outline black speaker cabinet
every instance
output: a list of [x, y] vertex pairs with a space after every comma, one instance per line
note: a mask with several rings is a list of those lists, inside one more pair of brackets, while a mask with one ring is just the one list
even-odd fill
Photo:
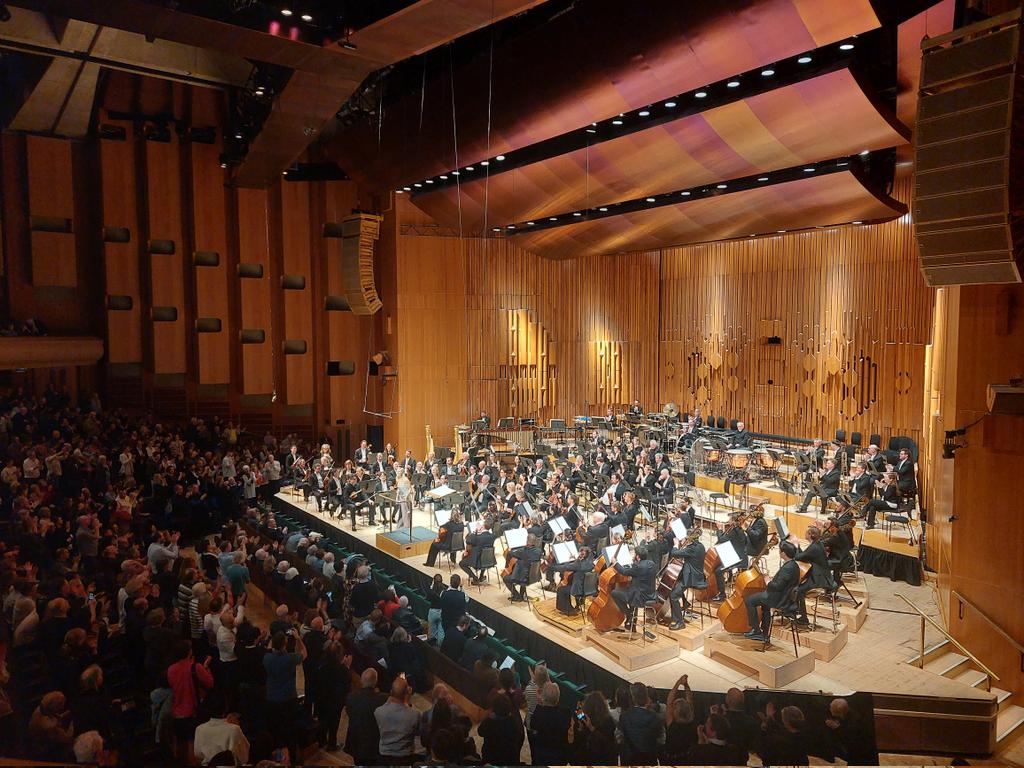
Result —
[[1020, 254], [1022, 245], [1021, 204], [1021, 126], [1020, 9], [924, 42], [915, 144], [915, 181], [914, 220], [921, 267], [928, 286], [1021, 282]]

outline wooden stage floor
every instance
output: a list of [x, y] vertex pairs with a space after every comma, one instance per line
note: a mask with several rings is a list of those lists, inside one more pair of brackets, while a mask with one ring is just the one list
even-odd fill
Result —
[[[919, 617], [894, 595], [899, 591], [941, 622], [930, 584], [915, 587], [864, 574], [863, 579], [870, 597], [866, 620], [857, 633], [849, 632], [848, 643], [832, 661], [816, 660], [814, 670], [784, 686], [788, 690], [831, 693], [839, 695], [858, 691], [978, 699], [991, 698], [991, 694], [905, 663], [918, 652], [920, 626]], [[505, 588], [488, 583], [481, 588], [466, 586], [468, 596], [515, 620], [524, 630], [515, 642], [530, 651], [530, 632], [551, 638], [557, 635], [559, 644], [627, 681], [639, 681], [658, 688], [670, 688], [682, 674], [687, 674], [695, 691], [723, 692], [732, 687], [765, 688], [754, 673], [705, 656], [702, 650], [680, 650], [671, 659], [633, 672], [615, 663], [582, 634], [563, 631], [539, 618], [525, 603], [510, 604]], [[316, 512], [315, 505], [286, 494], [277, 494], [282, 502], [317, 517], [340, 531], [342, 540], [352, 536], [374, 547], [377, 534], [387, 527], [362, 525], [353, 534], [347, 521], [333, 520]], [[447, 580], [448, 567], [426, 568], [424, 553], [403, 560], [428, 576], [441, 572]], [[431, 527], [431, 515], [418, 507], [414, 512], [414, 526]], [[926, 631], [926, 644], [930, 646], [942, 638], [929, 626]], [[772, 573], [778, 566], [778, 556], [775, 552], [768, 562]], [[530, 588], [531, 596], [542, 597], [538, 586]], [[777, 642], [788, 643], [788, 637]]]

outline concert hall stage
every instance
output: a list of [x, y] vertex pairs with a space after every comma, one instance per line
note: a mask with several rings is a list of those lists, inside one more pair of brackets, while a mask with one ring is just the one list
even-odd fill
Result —
[[[918, 652], [919, 619], [894, 593], [902, 593], [932, 614], [938, 613], [930, 585], [915, 587], [864, 574], [852, 586], [859, 599], [865, 602], [860, 619], [854, 620], [852, 605], [840, 611], [846, 646], [823, 651], [814, 647], [814, 638], [801, 639], [800, 656], [804, 666], [805, 650], [813, 650], [813, 670], [783, 684], [786, 690], [843, 695], [858, 691], [874, 693], [876, 706], [892, 697], [953, 700], [983, 708], [993, 698], [989, 693], [906, 663]], [[525, 603], [510, 603], [506, 589], [494, 585], [493, 580], [480, 588], [466, 585], [471, 614], [534, 658], [543, 661], [573, 681], [610, 693], [623, 682], [640, 681], [655, 688], [668, 689], [685, 673], [695, 691], [724, 692], [730, 687], [767, 688], [765, 673], [753, 665], [745, 665], [721, 654], [727, 643], [718, 641], [713, 658], [705, 648], [686, 649], [681, 642], [668, 659], [633, 671], [618, 664], [587, 638], [589, 630], [567, 626], [565, 630], [547, 622]], [[425, 555], [400, 558], [377, 546], [378, 534], [387, 533], [386, 526], [360, 526], [353, 534], [348, 521], [317, 513], [314, 505], [285, 493], [274, 497], [275, 508], [331, 538], [346, 549], [357, 552], [395, 576], [424, 590], [435, 573], [449, 575], [445, 559], [438, 559], [441, 569], [424, 566]], [[792, 640], [788, 631], [775, 637], [772, 649], [792, 655]], [[414, 532], [430, 528], [431, 515], [418, 507], [414, 512]], [[927, 627], [927, 641], [930, 646], [942, 638]], [[778, 566], [777, 553], [768, 564], [772, 573]], [[539, 586], [533, 586], [529, 595], [541, 598]], [[668, 631], [659, 627], [659, 646]], [[821, 614], [821, 624], [831, 626], [831, 619]], [[831, 636], [831, 629], [807, 634]], [[913, 708], [903, 704], [900, 711]]]

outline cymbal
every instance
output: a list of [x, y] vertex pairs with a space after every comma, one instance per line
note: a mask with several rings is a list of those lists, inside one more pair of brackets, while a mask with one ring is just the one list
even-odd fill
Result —
[[679, 406], [675, 403], [670, 401], [663, 406], [663, 413], [670, 418], [674, 418], [679, 416], [680, 412]]

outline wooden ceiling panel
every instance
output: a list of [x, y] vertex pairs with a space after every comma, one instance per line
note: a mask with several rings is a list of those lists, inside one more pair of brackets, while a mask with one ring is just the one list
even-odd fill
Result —
[[509, 237], [510, 242], [549, 258], [572, 258], [590, 255], [647, 250], [818, 226], [891, 219], [906, 213], [906, 207], [887, 196], [873, 192], [852, 172], [845, 171], [751, 190], [573, 224]]
[[489, 227], [666, 192], [856, 153], [900, 145], [907, 140], [906, 130], [874, 104], [850, 69], [843, 69], [724, 106], [490, 177], [461, 175], [461, 185], [414, 196], [414, 203], [444, 226], [461, 227], [466, 234], [477, 234]]

